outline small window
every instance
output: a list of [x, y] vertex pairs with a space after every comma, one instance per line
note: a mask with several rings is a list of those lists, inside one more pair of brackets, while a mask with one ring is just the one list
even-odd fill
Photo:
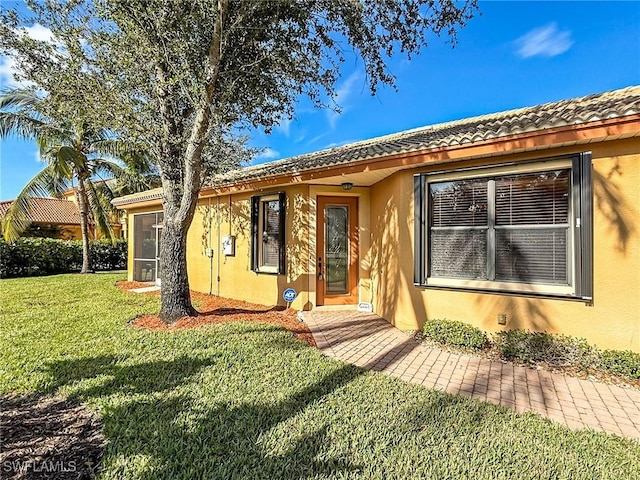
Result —
[[251, 267], [253, 271], [267, 273], [285, 274], [285, 247], [284, 243], [285, 235], [285, 212], [286, 204], [284, 192], [274, 195], [256, 196], [252, 197], [252, 263]]
[[415, 190], [416, 234], [415, 283], [420, 285], [523, 292], [591, 298], [591, 159], [589, 153], [570, 159], [515, 167], [513, 172], [503, 169], [486, 170], [484, 174], [475, 172], [416, 176]]

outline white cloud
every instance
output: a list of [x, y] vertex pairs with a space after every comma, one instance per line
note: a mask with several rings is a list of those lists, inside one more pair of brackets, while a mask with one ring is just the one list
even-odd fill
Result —
[[349, 107], [348, 101], [357, 86], [357, 82], [362, 79], [362, 73], [359, 71], [354, 71], [336, 90], [335, 103], [342, 109], [341, 113], [336, 112], [328, 109], [326, 113], [328, 122], [332, 130], [334, 130], [339, 116], [347, 111]]
[[37, 23], [29, 27], [24, 27], [24, 30], [29, 37], [35, 40], [39, 41], [43, 41], [53, 43], [54, 37], [52, 32], [49, 28]]
[[[23, 82], [17, 82], [15, 78], [15, 74], [17, 71], [17, 66], [15, 61], [13, 58], [6, 56], [0, 56], [0, 85], [3, 87], [17, 88], [18, 87], [25, 87], [29, 85]], [[22, 29], [25, 34], [34, 40], [55, 43], [53, 32], [48, 28], [37, 23], [29, 27], [23, 27]]]
[[256, 156], [256, 160], [267, 160], [276, 158], [280, 156], [280, 154], [278, 151], [268, 147], [266, 147]]
[[324, 137], [328, 135], [329, 132], [324, 132], [312, 138], [307, 144], [310, 145], [316, 142]]
[[523, 58], [529, 58], [535, 56], [551, 57], [559, 55], [569, 50], [574, 43], [571, 37], [571, 32], [567, 30], [563, 31], [559, 30], [557, 24], [555, 22], [532, 30], [516, 40], [517, 54]]
[[347, 139], [349, 140], [345, 140], [337, 142], [332, 142], [321, 148], [323, 149], [328, 149], [336, 147], [338, 147], [357, 142], [359, 140], [351, 139]]
[[290, 127], [292, 120], [288, 118], [284, 118], [280, 120], [279, 125], [275, 127], [276, 130], [281, 132], [286, 138], [289, 138], [290, 134]]
[[16, 82], [14, 75], [16, 71], [16, 67], [15, 62], [13, 58], [4, 56], [0, 56], [0, 86], [4, 87], [15, 88], [19, 86], [18, 82]]

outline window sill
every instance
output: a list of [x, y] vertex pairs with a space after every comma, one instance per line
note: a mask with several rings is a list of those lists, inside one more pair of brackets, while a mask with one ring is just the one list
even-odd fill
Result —
[[258, 274], [279, 275], [280, 274], [278, 271], [278, 267], [273, 267], [264, 266], [260, 267], [256, 270], [254, 270], [256, 274]]
[[546, 285], [524, 284], [505, 282], [491, 282], [454, 279], [428, 278], [426, 284], [415, 284], [415, 287], [438, 290], [444, 290], [490, 294], [526, 297], [556, 299], [570, 300], [584, 302], [588, 304], [592, 304], [592, 299], [590, 298], [576, 296], [573, 286], [556, 286]]

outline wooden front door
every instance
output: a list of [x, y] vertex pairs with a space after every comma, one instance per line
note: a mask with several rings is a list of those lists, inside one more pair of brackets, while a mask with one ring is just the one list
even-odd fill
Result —
[[317, 292], [316, 305], [345, 305], [358, 303], [358, 235], [357, 229], [358, 209], [358, 201], [356, 197], [336, 197], [322, 196], [317, 199], [318, 208], [317, 215]]

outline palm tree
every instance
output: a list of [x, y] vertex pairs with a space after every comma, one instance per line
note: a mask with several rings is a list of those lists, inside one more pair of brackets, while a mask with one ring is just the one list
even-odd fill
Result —
[[30, 199], [49, 195], [58, 198], [74, 184], [81, 220], [83, 261], [81, 273], [92, 272], [89, 245], [89, 225], [91, 220], [102, 235], [113, 240], [114, 234], [112, 227], [115, 211], [111, 203], [114, 194], [108, 182], [102, 181], [106, 178], [116, 178], [116, 185], [133, 185], [137, 191], [151, 187], [143, 174], [151, 168], [151, 162], [142, 150], [115, 138], [108, 129], [94, 128], [81, 118], [67, 119], [52, 118], [42, 113], [41, 108], [43, 100], [35, 91], [28, 89], [12, 89], [0, 95], [0, 139], [14, 135], [19, 138], [35, 140], [39, 149], [39, 154], [46, 166], [25, 185], [2, 220], [2, 234], [6, 241], [14, 241], [29, 225]]

